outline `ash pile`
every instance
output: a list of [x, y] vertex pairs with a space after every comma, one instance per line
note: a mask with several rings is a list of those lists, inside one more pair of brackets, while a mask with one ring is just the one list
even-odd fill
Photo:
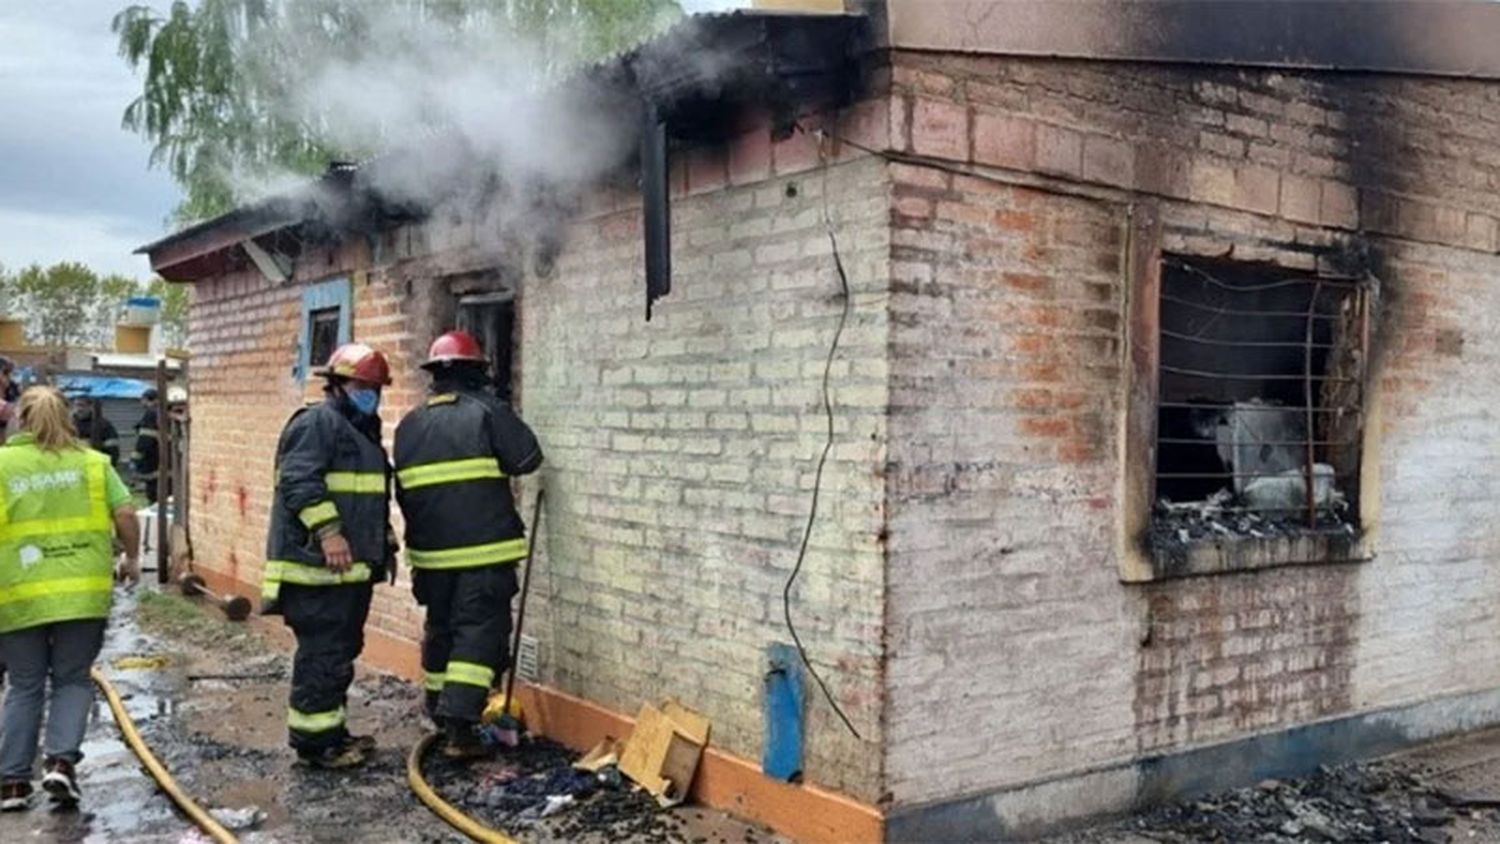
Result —
[[1256, 786], [1191, 802], [1157, 808], [1106, 831], [1097, 831], [1072, 841], [1112, 841], [1125, 832], [1156, 841], [1175, 842], [1264, 842], [1271, 844], [1314, 842], [1389, 842], [1393, 844], [1444, 844], [1454, 839], [1450, 830], [1457, 825], [1493, 822], [1494, 809], [1479, 810], [1459, 803], [1412, 772], [1391, 763], [1323, 767], [1310, 777], [1293, 782], [1267, 781]]
[[540, 837], [574, 841], [592, 838], [611, 841], [624, 840], [672, 842], [690, 840], [683, 833], [683, 821], [660, 807], [650, 794], [634, 788], [613, 766], [594, 773], [575, 769], [576, 755], [560, 744], [544, 739], [525, 737], [518, 747], [507, 749], [494, 760], [475, 764], [455, 763], [430, 753], [424, 774], [439, 792], [463, 811], [494, 828], [512, 830], [532, 829]]

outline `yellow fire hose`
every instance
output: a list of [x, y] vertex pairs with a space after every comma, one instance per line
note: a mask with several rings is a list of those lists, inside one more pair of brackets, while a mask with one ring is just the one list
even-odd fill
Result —
[[237, 844], [237, 838], [217, 821], [181, 789], [168, 771], [151, 751], [140, 735], [133, 721], [128, 714], [116, 689], [98, 668], [91, 669], [91, 677], [103, 693], [113, 714], [117, 725], [125, 740], [160, 787], [185, 814], [204, 832], [220, 844]]
[[[116, 689], [96, 666], [90, 676], [103, 693], [124, 739], [161, 788], [186, 815], [219, 844], [238, 844], [238, 839], [183, 791], [168, 771], [146, 745], [126, 710]], [[519, 844], [514, 839], [479, 822], [445, 801], [426, 781], [421, 770], [421, 760], [436, 738], [436, 734], [428, 734], [413, 747], [407, 758], [407, 770], [409, 785], [421, 802], [451, 826], [481, 844]]]
[[407, 770], [409, 785], [420, 801], [447, 823], [473, 840], [482, 844], [519, 844], [515, 840], [502, 833], [484, 825], [445, 801], [426, 781], [421, 770], [421, 760], [436, 738], [436, 734], [429, 734], [414, 745], [407, 758]]

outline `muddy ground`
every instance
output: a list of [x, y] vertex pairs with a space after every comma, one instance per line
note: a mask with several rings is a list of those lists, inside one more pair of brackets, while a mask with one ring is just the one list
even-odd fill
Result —
[[[313, 771], [296, 764], [286, 744], [284, 723], [289, 660], [280, 641], [254, 625], [232, 624], [179, 597], [143, 589], [118, 601], [101, 664], [120, 691], [143, 736], [185, 789], [207, 808], [257, 815], [256, 823], [238, 832], [242, 842], [442, 842], [465, 841], [415, 799], [406, 785], [405, 753], [427, 729], [418, 688], [395, 677], [361, 670], [349, 700], [351, 730], [375, 736], [380, 746], [369, 766], [350, 772]], [[774, 844], [782, 839], [722, 814], [688, 806], [662, 812], [645, 796], [613, 783], [580, 785], [566, 764], [572, 757], [561, 748], [539, 742], [468, 769], [430, 759], [428, 777], [447, 800], [523, 841], [676, 842], [683, 844]], [[202, 840], [148, 778], [120, 737], [103, 700], [96, 704], [80, 768], [84, 802], [79, 812], [52, 812], [42, 800], [29, 813], [0, 815], [0, 841], [194, 842]], [[548, 818], [537, 817], [549, 791], [562, 785], [577, 791], [577, 802]]]

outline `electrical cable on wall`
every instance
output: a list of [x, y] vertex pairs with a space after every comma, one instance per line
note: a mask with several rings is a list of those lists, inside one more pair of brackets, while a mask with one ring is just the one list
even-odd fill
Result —
[[783, 592], [783, 607], [786, 626], [804, 666], [820, 688], [826, 700], [852, 735], [862, 741], [862, 736], [837, 702], [825, 681], [812, 664], [795, 626], [791, 611], [791, 592], [804, 565], [817, 517], [825, 468], [835, 440], [835, 424], [831, 396], [831, 370], [852, 308], [850, 283], [841, 256], [829, 208], [828, 189], [829, 163], [822, 144], [827, 138], [819, 131], [819, 145], [823, 174], [823, 218], [830, 242], [834, 264], [840, 284], [842, 306], [836, 329], [828, 352], [822, 377], [822, 399], [827, 427], [826, 439], [817, 463], [809, 512], [795, 563], [785, 582]]

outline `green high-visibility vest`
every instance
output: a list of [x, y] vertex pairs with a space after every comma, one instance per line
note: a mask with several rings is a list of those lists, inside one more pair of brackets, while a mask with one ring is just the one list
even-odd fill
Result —
[[0, 634], [62, 621], [108, 617], [113, 585], [112, 516], [107, 505], [108, 457], [90, 449], [73, 449], [50, 453], [37, 447], [30, 436], [24, 434], [0, 446]]

